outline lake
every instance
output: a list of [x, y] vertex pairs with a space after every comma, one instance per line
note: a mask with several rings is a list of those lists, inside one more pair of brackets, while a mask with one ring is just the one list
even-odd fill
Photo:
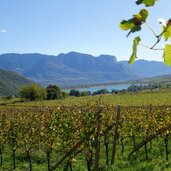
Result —
[[[106, 89], [110, 92], [113, 90], [121, 90], [126, 89], [133, 84], [120, 84], [118, 85], [107, 85], [93, 86], [87, 87], [83, 88], [85, 87], [79, 88], [74, 88], [72, 89], [79, 90], [80, 92], [83, 91], [90, 91], [92, 93], [102, 89]], [[69, 92], [70, 92], [71, 89], [65, 89], [62, 91]]]

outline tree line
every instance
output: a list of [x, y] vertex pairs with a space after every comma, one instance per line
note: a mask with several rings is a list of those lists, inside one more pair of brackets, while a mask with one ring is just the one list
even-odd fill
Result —
[[160, 84], [156, 84], [140, 85], [130, 85], [127, 89], [117, 90], [113, 89], [111, 92], [104, 88], [99, 90], [92, 93], [91, 91], [80, 91], [76, 89], [71, 89], [69, 93], [62, 91], [60, 87], [56, 85], [49, 85], [45, 88], [42, 87], [36, 84], [31, 84], [33, 85], [27, 85], [22, 87], [20, 91], [20, 96], [22, 99], [26, 99], [31, 101], [38, 100], [48, 100], [63, 99], [69, 96], [73, 96], [77, 97], [84, 96], [90, 96], [104, 94], [110, 94], [108, 93], [117, 94], [129, 92], [138, 92], [148, 90], [153, 91], [153, 90], [162, 88]]
[[50, 100], [61, 99], [65, 98], [66, 94], [66, 93], [62, 91], [60, 87], [56, 85], [51, 85], [51, 84], [49, 85], [45, 88], [42, 87], [36, 84], [32, 84], [30, 85], [26, 85], [22, 87], [20, 91], [20, 95], [22, 99], [26, 99], [31, 101], [38, 100]]

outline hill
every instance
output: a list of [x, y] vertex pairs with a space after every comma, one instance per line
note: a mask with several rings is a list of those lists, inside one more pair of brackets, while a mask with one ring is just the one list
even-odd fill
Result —
[[163, 87], [165, 88], [170, 87], [171, 87], [171, 75], [167, 75], [163, 76], [160, 76], [148, 78], [142, 79], [137, 81], [149, 84], [155, 84], [153, 83], [158, 84], [159, 84]]
[[147, 78], [161, 76], [167, 75], [171, 74], [171, 67], [170, 67], [166, 65], [162, 62], [156, 61], [138, 60], [133, 64], [131, 65], [128, 64], [128, 61], [120, 61], [119, 63], [126, 67], [129, 71], [133, 73], [138, 75], [141, 78]]
[[66, 54], [60, 54], [56, 56], [50, 55], [44, 55], [36, 53], [34, 54], [4, 54], [0, 55], [0, 68], [6, 70], [14, 71], [42, 85], [56, 84], [64, 88], [70, 87], [83, 86], [93, 84], [115, 83], [122, 81], [134, 80], [143, 78], [147, 78], [171, 74], [171, 68], [163, 64], [163, 62], [152, 61], [142, 60], [138, 60], [132, 65], [128, 65], [128, 61], [120, 61], [118, 62], [116, 56], [106, 55], [101, 55], [97, 57], [88, 54], [84, 54], [75, 52], [71, 52]]
[[20, 87], [27, 84], [31, 84], [32, 82], [22, 76], [21, 76], [18, 74], [11, 71], [5, 71], [0, 69], [0, 96], [9, 95], [17, 95], [19, 92]]
[[112, 82], [137, 78], [134, 74], [127, 70], [127, 68], [117, 62], [116, 57], [108, 55], [102, 55], [98, 57], [95, 57], [91, 55], [84, 54], [73, 52], [66, 54], [61, 54], [57, 56], [46, 55], [38, 54], [6, 54], [0, 55], [0, 68], [17, 72], [22, 75], [35, 81], [43, 85], [53, 84], [57, 84], [63, 87], [78, 86], [88, 84], [94, 84]]

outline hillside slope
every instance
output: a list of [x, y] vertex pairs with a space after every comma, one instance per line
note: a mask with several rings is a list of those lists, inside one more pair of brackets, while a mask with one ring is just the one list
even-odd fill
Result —
[[74, 52], [71, 52], [67, 54], [61, 54], [57, 56], [44, 55], [40, 54], [8, 54], [0, 55], [0, 68], [17, 72], [28, 78], [29, 78], [43, 85], [53, 84], [57, 84], [63, 87], [80, 86], [80, 85], [93, 84], [112, 82], [137, 78], [134, 74], [127, 70], [127, 68], [117, 62], [116, 57], [107, 55], [102, 55], [98, 57], [95, 57], [91, 55], [78, 53]]
[[21, 86], [28, 84], [30, 84], [33, 82], [27, 79], [22, 76], [21, 76], [16, 73], [9, 71], [5, 71], [0, 69], [0, 96], [9, 95], [17, 95], [19, 92], [19, 88], [20, 90]]
[[162, 62], [156, 61], [138, 60], [133, 64], [131, 65], [128, 64], [128, 61], [120, 61], [119, 63], [123, 65], [131, 72], [132, 72], [142, 78], [147, 78], [159, 76], [167, 75], [171, 74], [171, 67], [170, 67], [166, 65]]
[[134, 80], [136, 79], [147, 78], [171, 74], [171, 67], [166, 66], [163, 62], [152, 61], [142, 60], [138, 60], [132, 65], [128, 65], [128, 61], [122, 61], [118, 62], [115, 56], [107, 55], [101, 55], [97, 57], [88, 54], [84, 54], [75, 52], [71, 52], [66, 54], [60, 54], [56, 56], [51, 55], [33, 54], [6, 54], [0, 55], [0, 68], [6, 70], [14, 71], [42, 85], [46, 86], [49, 84], [56, 84], [64, 88], [70, 87], [83, 86], [91, 84], [95, 84], [114, 83], [121, 81]]

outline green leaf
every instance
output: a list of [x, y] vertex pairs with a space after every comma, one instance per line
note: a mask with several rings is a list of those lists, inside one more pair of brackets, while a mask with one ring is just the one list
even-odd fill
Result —
[[135, 26], [135, 27], [131, 29], [129, 33], [128, 33], [126, 37], [127, 37], [132, 33], [137, 32], [141, 30], [141, 26]]
[[170, 25], [166, 27], [164, 25], [163, 28], [163, 34], [162, 34], [166, 42], [169, 38], [169, 36], [171, 40], [171, 25]]
[[148, 11], [146, 9], [142, 9], [138, 14], [132, 15], [135, 17], [132, 19], [136, 20], [135, 19], [140, 21], [141, 23], [146, 21], [146, 20], [148, 16]]
[[139, 43], [141, 40], [141, 38], [139, 36], [135, 38], [133, 42], [133, 52], [128, 63], [131, 64], [133, 64], [135, 60], [137, 57], [137, 48], [139, 44]]
[[139, 13], [139, 14], [142, 18], [142, 21], [145, 22], [146, 22], [146, 20], [148, 16], [148, 11], [146, 9], [142, 9]]
[[146, 7], [150, 6], [154, 6], [154, 5], [157, 0], [137, 0], [136, 3], [137, 5], [144, 4], [145, 4]]
[[120, 24], [120, 28], [123, 30], [129, 30], [131, 31], [127, 34], [127, 38], [131, 33], [137, 32], [135, 31], [139, 31], [141, 30], [141, 26], [146, 20], [148, 16], [148, 11], [146, 9], [142, 9], [138, 14], [133, 15], [133, 18], [132, 18], [128, 20], [123, 20]]
[[166, 43], [164, 50], [164, 63], [167, 65], [171, 66], [171, 45], [167, 44]]
[[133, 21], [133, 19], [129, 19], [131, 20], [123, 20], [120, 24], [120, 28], [123, 30], [128, 30], [133, 28], [134, 26], [135, 28], [135, 25]]

